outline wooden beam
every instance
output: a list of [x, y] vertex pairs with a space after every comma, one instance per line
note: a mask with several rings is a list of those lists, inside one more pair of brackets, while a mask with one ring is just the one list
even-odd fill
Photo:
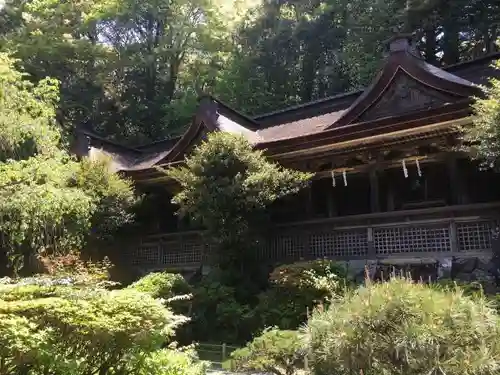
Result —
[[376, 165], [373, 165], [371, 169], [370, 167], [369, 173], [370, 185], [370, 199], [371, 213], [375, 213], [380, 211], [379, 194], [379, 186], [378, 173]]
[[[353, 168], [346, 168], [346, 173], [350, 174], [359, 173], [370, 173], [370, 170], [376, 165], [377, 169], [382, 170], [396, 168], [401, 168], [401, 160], [391, 160], [387, 161], [384, 161], [363, 165]], [[425, 158], [420, 160], [420, 164], [430, 163], [445, 160], [449, 153], [445, 152], [426, 156]], [[331, 176], [331, 171], [320, 171], [322, 172], [317, 172], [313, 178], [316, 179], [326, 178]], [[408, 162], [410, 162], [411, 158], [408, 158]]]

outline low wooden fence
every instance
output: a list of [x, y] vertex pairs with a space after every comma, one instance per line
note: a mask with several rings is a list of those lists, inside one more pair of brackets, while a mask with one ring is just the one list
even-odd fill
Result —
[[[240, 347], [228, 345], [224, 343], [220, 344], [200, 343], [197, 347], [197, 351], [200, 359], [206, 361], [210, 362], [214, 369], [221, 369], [224, 362], [230, 359], [230, 354], [234, 351]], [[308, 359], [306, 356], [304, 363], [304, 369], [309, 370]]]
[[197, 351], [199, 356], [201, 360], [207, 361], [211, 363], [213, 367], [218, 368], [222, 368], [222, 363], [229, 359], [230, 355], [234, 350], [238, 349], [238, 347], [225, 344], [226, 343], [218, 344], [204, 343], [200, 343], [197, 347]]

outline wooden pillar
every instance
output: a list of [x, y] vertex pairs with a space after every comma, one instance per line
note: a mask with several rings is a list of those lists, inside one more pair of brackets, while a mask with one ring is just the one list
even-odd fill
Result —
[[387, 211], [394, 211], [395, 209], [395, 201], [394, 186], [392, 185], [392, 181], [391, 179], [387, 185]]
[[369, 172], [370, 188], [370, 200], [371, 212], [373, 213], [380, 212], [379, 191], [379, 187], [378, 172], [376, 167], [377, 166], [373, 165]]
[[447, 164], [449, 173], [451, 194], [451, 204], [454, 205], [463, 204], [467, 204], [468, 202], [467, 196], [462, 175], [462, 174], [458, 167], [458, 163], [457, 156], [451, 153], [447, 160]]
[[312, 189], [313, 185], [313, 180], [312, 182], [311, 180], [306, 189], [306, 198], [305, 202], [306, 206], [305, 208], [306, 210], [306, 214], [307, 218], [312, 218], [313, 214], [314, 214], [313, 205], [313, 193]]
[[327, 197], [328, 211], [328, 217], [333, 217], [337, 216], [337, 207], [335, 197], [335, 188], [334, 186], [330, 186], [329, 190], [328, 188], [329, 193]]

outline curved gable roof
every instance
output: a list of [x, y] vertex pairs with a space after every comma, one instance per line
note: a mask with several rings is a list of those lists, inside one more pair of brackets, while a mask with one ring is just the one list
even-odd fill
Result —
[[259, 125], [255, 121], [243, 115], [210, 96], [202, 98], [197, 112], [191, 124], [185, 133], [173, 147], [160, 159], [153, 164], [158, 165], [180, 160], [186, 153], [194, 147], [199, 140], [203, 138], [207, 132], [218, 131], [223, 131], [231, 133], [240, 134], [246, 138], [250, 143], [255, 144], [262, 140], [256, 132], [251, 129]]
[[[383, 117], [383, 111], [373, 111], [381, 102], [385, 100], [383, 104], [392, 111], [392, 115], [398, 115], [397, 111], [404, 100], [407, 107], [401, 109], [407, 112], [418, 110], [429, 109], [436, 106], [442, 106], [460, 101], [464, 99], [469, 99], [481, 93], [478, 86], [471, 82], [425, 62], [418, 53], [411, 46], [407, 36], [402, 36], [393, 39], [390, 45], [390, 54], [386, 63], [373, 82], [336, 121], [324, 130], [331, 129], [369, 120], [374, 120]], [[367, 115], [372, 110], [372, 116]]]

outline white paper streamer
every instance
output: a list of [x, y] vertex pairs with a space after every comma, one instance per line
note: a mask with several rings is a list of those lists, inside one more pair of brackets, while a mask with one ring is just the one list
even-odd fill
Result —
[[347, 183], [346, 170], [344, 170], [343, 173], [344, 186], [348, 187], [347, 186]]
[[422, 173], [419, 161], [420, 160], [416, 159], [417, 172], [419, 177], [423, 176], [422, 175]]
[[336, 186], [335, 173], [332, 169], [331, 174], [332, 182], [332, 186], [334, 187]]
[[403, 172], [406, 179], [407, 177], [408, 179], [408, 169], [407, 169], [405, 160], [403, 158], [402, 163]]

